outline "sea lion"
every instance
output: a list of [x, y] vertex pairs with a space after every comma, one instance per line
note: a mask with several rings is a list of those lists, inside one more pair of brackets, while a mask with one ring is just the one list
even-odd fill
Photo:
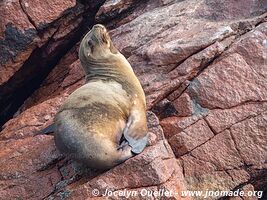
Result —
[[65, 101], [55, 117], [55, 143], [58, 149], [63, 153], [68, 155], [73, 159], [83, 163], [92, 168], [103, 169], [107, 169], [119, 164], [129, 158], [142, 152], [146, 145], [147, 141], [147, 129], [146, 108], [145, 95], [140, 83], [126, 58], [115, 48], [106, 29], [103, 25], [97, 24], [85, 35], [81, 42], [79, 52], [79, 58], [86, 75], [86, 84], [74, 91]]

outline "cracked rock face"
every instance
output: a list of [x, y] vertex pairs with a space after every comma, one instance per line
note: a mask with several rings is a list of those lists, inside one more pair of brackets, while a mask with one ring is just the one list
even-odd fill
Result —
[[[205, 199], [248, 199], [267, 198], [267, 164], [267, 26], [266, 1], [262, 0], [223, 1], [197, 0], [174, 1], [170, 0], [151, 0], [141, 1], [135, 0], [103, 1], [55, 1], [5, 0], [0, 3], [0, 120], [3, 125], [0, 136], [0, 199], [108, 199], [104, 195], [106, 191], [121, 192], [126, 190], [138, 193], [132, 199], [163, 199], [155, 195], [145, 197], [141, 195], [144, 190], [174, 192], [172, 199], [204, 199], [199, 197], [181, 197], [181, 193], [186, 190], [209, 191], [244, 191], [245, 196], [232, 198], [212, 195]], [[95, 22], [105, 24], [109, 29], [115, 45], [128, 59], [142, 84], [146, 94], [148, 108], [149, 144], [143, 153], [108, 171], [97, 171], [88, 169], [62, 156], [55, 147], [53, 137], [45, 135], [34, 136], [35, 132], [42, 129], [51, 123], [56, 112], [66, 97], [84, 83], [84, 75], [77, 56], [80, 39]], [[95, 188], [100, 192], [97, 196], [93, 196]], [[256, 196], [247, 196], [250, 191], [255, 192]], [[113, 195], [110, 199], [122, 199]]]
[[103, 0], [96, 1], [95, 3], [87, 2], [82, 3], [74, 1], [43, 1], [5, 0], [0, 2], [0, 15], [1, 19], [0, 26], [0, 93], [0, 122], [1, 126], [13, 115], [34, 90], [38, 88], [41, 83], [51, 70], [59, 61], [79, 40], [84, 33], [84, 29], [93, 22], [94, 14]]

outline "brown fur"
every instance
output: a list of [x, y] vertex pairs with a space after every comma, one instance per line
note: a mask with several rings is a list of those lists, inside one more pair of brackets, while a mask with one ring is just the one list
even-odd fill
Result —
[[[130, 65], [123, 55], [114, 47], [107, 31], [103, 25], [95, 25], [90, 32], [87, 33], [80, 45], [79, 55], [80, 61], [86, 74], [86, 84], [75, 91], [68, 97], [57, 114], [55, 122], [56, 127], [55, 136], [56, 145], [60, 151], [71, 156], [75, 160], [82, 162], [93, 168], [110, 168], [120, 163], [133, 156], [132, 151], [135, 143], [140, 139], [143, 141], [141, 151], [144, 145], [144, 139], [147, 135], [147, 129], [145, 109], [146, 110], [145, 96], [140, 83], [134, 73]], [[118, 150], [123, 135], [128, 138], [129, 144]]]

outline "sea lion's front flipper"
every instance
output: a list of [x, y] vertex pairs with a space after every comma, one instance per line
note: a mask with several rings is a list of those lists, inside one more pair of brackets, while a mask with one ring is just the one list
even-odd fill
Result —
[[148, 140], [147, 133], [146, 119], [144, 115], [144, 117], [139, 116], [140, 114], [141, 113], [133, 112], [128, 119], [127, 124], [123, 132], [123, 136], [127, 141], [130, 147], [131, 145], [132, 149], [132, 153], [137, 154], [141, 153], [144, 149], [146, 146]]

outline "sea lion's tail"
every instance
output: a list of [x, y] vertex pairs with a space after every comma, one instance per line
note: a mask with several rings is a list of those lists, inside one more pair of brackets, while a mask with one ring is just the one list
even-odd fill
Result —
[[52, 124], [41, 130], [35, 133], [35, 135], [40, 135], [45, 134], [46, 135], [50, 135], [51, 134], [52, 136], [55, 130], [55, 125], [53, 122]]

